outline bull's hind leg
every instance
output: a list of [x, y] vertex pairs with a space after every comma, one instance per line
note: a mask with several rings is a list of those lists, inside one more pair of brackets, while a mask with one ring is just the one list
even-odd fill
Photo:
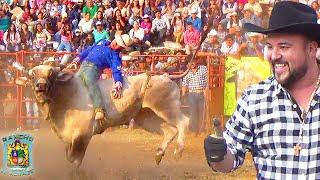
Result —
[[178, 134], [178, 132], [177, 128], [169, 124], [162, 119], [154, 113], [151, 109], [147, 108], [143, 108], [138, 114], [135, 118], [136, 123], [147, 131], [160, 133], [164, 135], [163, 141], [162, 142], [158, 149], [157, 148], [155, 159], [158, 166], [162, 159], [168, 146]]
[[184, 150], [184, 143], [185, 131], [188, 127], [189, 122], [189, 118], [183, 114], [181, 112], [181, 121], [178, 122], [177, 126], [178, 132], [177, 141], [177, 145], [178, 145], [174, 152], [174, 156], [176, 160], [179, 160], [181, 158], [183, 150]]

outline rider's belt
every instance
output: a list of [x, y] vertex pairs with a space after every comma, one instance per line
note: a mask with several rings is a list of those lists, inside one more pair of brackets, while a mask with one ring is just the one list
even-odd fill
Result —
[[189, 90], [189, 92], [196, 93], [203, 93], [205, 91], [203, 90]]

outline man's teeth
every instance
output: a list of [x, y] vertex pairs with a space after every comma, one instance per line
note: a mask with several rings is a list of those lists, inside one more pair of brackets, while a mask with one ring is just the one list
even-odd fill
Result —
[[275, 67], [283, 67], [287, 64], [275, 64]]

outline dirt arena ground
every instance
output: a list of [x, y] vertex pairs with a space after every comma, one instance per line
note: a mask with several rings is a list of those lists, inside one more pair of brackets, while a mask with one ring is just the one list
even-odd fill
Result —
[[[54, 180], [105, 180], [148, 179], [158, 179], [162, 180], [181, 179], [199, 179], [203, 180], [212, 179], [255, 179], [255, 170], [250, 158], [245, 163], [242, 167], [234, 172], [228, 174], [224, 174], [212, 172], [205, 162], [203, 150], [203, 137], [196, 137], [186, 136], [186, 147], [182, 159], [176, 163], [173, 157], [174, 146], [170, 146], [160, 165], [156, 165], [154, 159], [154, 152], [160, 142], [162, 137], [159, 135], [151, 134], [145, 131], [137, 129], [132, 130], [124, 129], [120, 129], [107, 132], [99, 136], [95, 136], [91, 141], [80, 169], [74, 170], [67, 162], [63, 145], [54, 133], [48, 128], [43, 128], [38, 131], [24, 131], [31, 134], [35, 137], [33, 157], [36, 173], [30, 177], [13, 177], [0, 175], [0, 179], [19, 179]], [[9, 131], [0, 131], [1, 137], [9, 134]], [[1, 163], [2, 161], [2, 152], [3, 148], [1, 146]]]

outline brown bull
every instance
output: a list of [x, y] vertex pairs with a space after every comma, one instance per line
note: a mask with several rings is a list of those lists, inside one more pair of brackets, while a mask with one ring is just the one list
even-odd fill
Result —
[[[175, 151], [175, 158], [179, 159], [184, 148], [184, 136], [189, 120], [182, 112], [180, 108], [180, 90], [178, 86], [166, 76], [150, 76], [146, 74], [140, 74], [140, 75], [124, 78], [123, 97], [120, 99], [113, 100], [110, 93], [113, 83], [111, 80], [102, 80], [98, 82], [100, 88], [103, 95], [107, 117], [107, 127], [117, 126], [128, 123], [133, 117], [137, 124], [146, 130], [163, 134], [164, 138], [155, 155], [156, 163], [159, 164], [169, 144], [177, 136], [177, 147]], [[78, 166], [81, 164], [88, 144], [92, 136], [92, 118], [93, 110], [89, 105], [91, 102], [86, 89], [80, 79], [75, 76], [67, 81], [65, 81], [66, 77], [70, 77], [68, 74], [58, 71], [54, 67], [47, 65], [40, 65], [29, 70], [29, 79], [33, 87], [37, 102], [46, 120], [48, 120], [52, 128], [58, 136], [66, 145], [66, 154], [69, 161]], [[20, 78], [17, 84], [25, 84], [28, 78]]]

